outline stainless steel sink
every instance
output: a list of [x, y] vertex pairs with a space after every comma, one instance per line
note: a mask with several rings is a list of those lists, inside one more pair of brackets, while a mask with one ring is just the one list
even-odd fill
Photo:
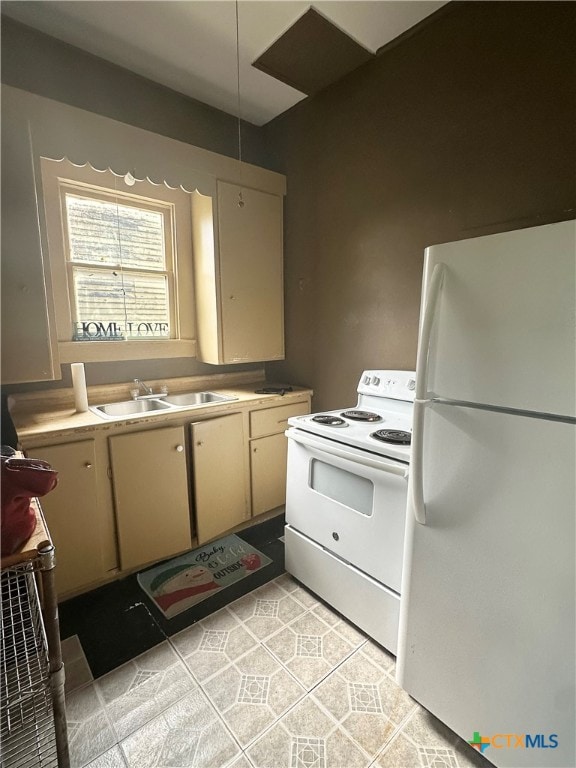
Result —
[[222, 395], [212, 392], [193, 392], [166, 396], [158, 395], [156, 400], [152, 397], [145, 397], [141, 399], [131, 400], [95, 406], [90, 406], [90, 410], [103, 418], [116, 419], [141, 415], [153, 412], [177, 410], [199, 406], [237, 400], [238, 397]]
[[133, 416], [161, 410], [171, 410], [171, 407], [160, 400], [153, 400], [146, 399], [142, 400], [131, 400], [90, 407], [97, 414], [106, 418], [119, 418], [125, 416]]
[[216, 403], [236, 400], [238, 398], [231, 396], [226, 396], [211, 392], [192, 392], [188, 393], [169, 395], [163, 398], [163, 402], [178, 407], [188, 407], [212, 403]]

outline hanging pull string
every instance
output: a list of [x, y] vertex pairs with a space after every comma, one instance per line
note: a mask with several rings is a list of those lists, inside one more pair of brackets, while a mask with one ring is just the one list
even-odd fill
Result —
[[[116, 205], [116, 226], [118, 241], [118, 249], [120, 280], [121, 284], [122, 302], [124, 317], [124, 328], [128, 329], [128, 311], [126, 297], [127, 294], [125, 282], [124, 263], [122, 248], [122, 237], [120, 225], [120, 208], [118, 184], [118, 179], [115, 173], [114, 178], [114, 182]], [[113, 275], [118, 277], [117, 273], [113, 270]], [[124, 338], [127, 336], [124, 332]]]
[[[240, 178], [240, 187], [242, 184], [242, 150], [241, 127], [241, 109], [240, 86], [240, 57], [239, 34], [239, 0], [236, 0], [235, 5], [236, 31], [236, 57], [237, 79], [237, 116], [238, 138], [239, 180]], [[238, 206], [242, 208], [245, 205], [242, 197], [242, 191], [239, 191]]]

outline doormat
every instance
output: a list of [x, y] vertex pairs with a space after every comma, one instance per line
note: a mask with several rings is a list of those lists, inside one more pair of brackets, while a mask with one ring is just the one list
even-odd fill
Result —
[[229, 535], [207, 545], [194, 550], [137, 575], [138, 583], [166, 618], [170, 619], [216, 593], [252, 574], [273, 561], [268, 557], [235, 535]]

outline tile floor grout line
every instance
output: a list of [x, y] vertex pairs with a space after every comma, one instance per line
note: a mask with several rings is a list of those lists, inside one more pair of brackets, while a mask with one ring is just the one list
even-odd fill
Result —
[[[259, 647], [269, 656], [277, 662], [280, 666], [301, 689], [302, 693], [295, 702], [282, 712], [280, 716], [275, 717], [273, 721], [247, 743], [243, 748], [235, 737], [235, 739], [243, 753], [250, 748], [283, 718], [296, 706], [302, 702], [310, 693], [304, 685], [268, 647], [263, 643], [278, 632], [282, 631], [290, 624], [286, 624], [261, 639], [254, 634], [246, 624], [244, 620], [237, 616], [234, 617], [240, 625], [254, 638], [255, 642], [254, 646], [226, 665], [204, 681], [199, 684], [205, 695], [210, 699], [210, 703], [214, 706], [208, 692], [204, 690], [203, 683], [213, 680], [218, 674], [232, 666], [236, 666], [236, 662], [241, 660], [250, 654], [254, 652], [255, 648]], [[299, 616], [294, 618], [290, 623], [297, 620], [311, 610], [299, 601], [296, 601], [301, 605], [304, 610]], [[286, 592], [286, 596], [291, 596], [294, 600], [293, 596]], [[274, 580], [268, 583], [274, 583]]]
[[[261, 738], [285, 716], [289, 713], [293, 707], [302, 702], [310, 692], [303, 684], [282, 662], [274, 653], [274, 652], [265, 645], [265, 641], [279, 632], [286, 628], [290, 624], [285, 624], [262, 638], [260, 638], [251, 632], [245, 621], [231, 611], [228, 611], [238, 624], [244, 628], [254, 640], [255, 644], [241, 655], [230, 661], [223, 667], [203, 681], [195, 680], [219, 718], [224, 724], [238, 745], [242, 752], [250, 748], [255, 742]], [[277, 662], [282, 670], [287, 673], [290, 677], [298, 686], [303, 691], [293, 704], [285, 710], [260, 732], [255, 736], [243, 747], [231, 729], [224, 718], [216, 708], [208, 691], [204, 688], [204, 684], [211, 681], [225, 670], [234, 667], [240, 672], [237, 663], [253, 652], [258, 647], [268, 656]], [[290, 623], [307, 614], [310, 610], [306, 606], [284, 590], [285, 594], [296, 600], [303, 609], [301, 614], [293, 619]], [[175, 649], [178, 654], [183, 660], [188, 669], [189, 673], [194, 675], [186, 663], [186, 658], [176, 649]], [[229, 606], [225, 606], [217, 612], [228, 610]], [[261, 585], [255, 592], [267, 585]], [[248, 595], [243, 595], [239, 600]], [[202, 624], [203, 619], [197, 624]], [[275, 579], [270, 582], [268, 583], [274, 583]]]
[[[302, 684], [291, 675], [291, 676], [302, 690], [302, 693], [295, 702], [286, 709], [278, 716], [258, 734], [250, 739], [250, 740], [244, 747], [238, 742], [240, 747], [243, 751], [249, 748], [258, 740], [263, 737], [268, 730], [278, 723], [293, 707], [302, 702], [309, 692], [304, 688]], [[254, 648], [251, 649], [236, 660], [227, 665], [224, 669], [227, 669], [231, 666], [235, 666], [235, 661], [239, 660], [254, 651]], [[257, 643], [265, 652], [270, 653], [267, 648], [264, 647], [262, 643]], [[202, 689], [206, 696], [212, 701], [209, 693], [203, 689]], [[283, 671], [290, 672], [282, 666]], [[224, 720], [223, 716], [220, 717]]]
[[398, 734], [402, 733], [402, 730], [412, 717], [419, 707], [415, 702], [410, 710], [395, 728], [385, 743], [375, 756], [372, 764], [378, 760], [387, 750], [390, 746], [392, 742]]
[[[199, 686], [202, 693], [208, 702], [214, 713], [217, 719], [223, 726], [228, 733], [229, 733], [233, 740], [237, 745], [242, 754], [243, 748], [238, 739], [221, 714], [213, 703], [207, 691], [205, 691], [201, 684]], [[238, 759], [238, 755], [236, 755], [234, 759]]]
[[[97, 697], [110, 728], [111, 732], [115, 738], [115, 745], [121, 746], [122, 742], [131, 737], [140, 729], [164, 714], [170, 708], [192, 693], [199, 685], [192, 675], [190, 671], [180, 658], [176, 658], [175, 662], [164, 669], [154, 674], [164, 674], [174, 667], [184, 667], [184, 672], [190, 680], [194, 687], [173, 700], [139, 725], [139, 726], [122, 737], [120, 737], [116, 727], [110, 716], [109, 711], [110, 705], [114, 702], [122, 700], [129, 691], [125, 692], [112, 701], [106, 702], [100, 687], [99, 681], [103, 678], [132, 663], [137, 659], [163, 644], [165, 640], [121, 665], [93, 682], [95, 692]], [[109, 747], [94, 757], [96, 759], [113, 747]]]
[[[101, 712], [104, 716], [108, 725], [109, 730], [113, 737], [116, 737], [116, 741], [111, 745], [101, 748], [96, 754], [92, 755], [88, 761], [80, 765], [79, 768], [84, 768], [92, 762], [97, 759], [98, 759], [111, 749], [118, 744], [117, 736], [114, 729], [111, 724], [110, 719], [107, 712], [106, 712], [105, 708], [101, 708]], [[88, 722], [99, 715], [93, 715], [93, 716], [89, 718], [84, 722]], [[69, 722], [75, 722], [73, 721], [66, 721]]]
[[[280, 663], [285, 670], [297, 683], [303, 687], [306, 693], [310, 693], [331, 674], [358, 649], [352, 649], [349, 654], [340, 661], [336, 666], [331, 668], [320, 678], [313, 684], [312, 688], [308, 689], [303, 681], [297, 677], [295, 673], [275, 654], [273, 650], [264, 646], [265, 650], [272, 654], [275, 659]], [[290, 660], [294, 658], [293, 656]]]
[[[195, 686], [163, 708], [152, 717], [120, 741], [115, 728], [111, 726], [110, 717], [98, 685], [99, 677], [78, 687], [83, 688], [92, 685], [111, 732], [117, 739], [114, 744], [90, 759], [91, 763], [116, 746], [119, 750], [123, 763], [130, 768], [130, 764], [121, 744], [155, 719], [163, 716], [166, 711], [197, 689], [207, 703], [213, 715], [240, 751], [221, 767], [225, 768], [244, 758], [249, 764], [253, 765], [247, 752], [273, 728], [280, 725], [287, 734], [291, 735], [282, 722], [295, 708], [301, 705], [308, 698], [314, 702], [333, 725], [330, 734], [339, 728], [350, 740], [370, 761], [366, 766], [373, 766], [388, 749], [421, 706], [416, 702], [402, 720], [396, 725], [388, 738], [377, 753], [372, 757], [343, 724], [339, 722], [316, 696], [317, 689], [333, 674], [356, 654], [361, 654], [372, 664], [381, 670], [383, 676], [397, 684], [392, 674], [393, 662], [385, 667], [380, 665], [365, 652], [370, 642], [369, 638], [360, 633], [362, 638], [358, 645], [354, 646], [336, 665], [332, 667], [308, 689], [307, 685], [300, 680], [273, 650], [266, 645], [268, 641], [302, 618], [312, 615], [347, 644], [353, 645], [352, 641], [346, 637], [335, 627], [345, 620], [336, 611], [332, 612], [338, 620], [337, 624], [331, 624], [313, 611], [324, 604], [317, 601], [307, 605], [294, 594], [297, 590], [289, 591], [279, 584], [275, 586], [283, 592], [283, 597], [291, 597], [302, 609], [302, 613], [271, 632], [261, 637], [257, 636], [240, 616], [234, 613], [229, 607], [235, 603], [289, 575], [284, 573], [219, 609], [215, 614], [211, 614], [195, 622], [174, 635], [167, 635], [144, 603], [146, 610], [160, 630], [165, 640], [116, 668], [119, 669], [166, 641], [175, 658], [175, 663], [169, 667], [184, 666], [187, 676]], [[214, 703], [204, 686], [224, 670], [234, 665], [238, 670], [236, 663], [258, 648], [275, 661], [279, 666], [298, 686], [302, 692], [297, 699], [258, 734], [252, 738], [243, 746]], [[252, 646], [233, 660], [229, 660], [223, 667], [202, 681], [198, 680], [187, 663], [183, 652], [178, 649], [172, 639], [194, 627], [202, 626], [202, 622], [222, 612], [227, 612], [236, 622], [235, 626], [242, 628], [254, 642]], [[410, 737], [404, 734], [407, 739], [416, 749], [420, 747]], [[352, 629], [358, 632], [357, 628], [351, 625]]]
[[313, 699], [315, 704], [320, 708], [323, 713], [336, 723], [335, 727], [332, 729], [331, 733], [333, 733], [335, 729], [343, 730], [346, 735], [359, 750], [366, 755], [369, 761], [373, 759], [367, 751], [356, 739], [341, 722], [337, 721], [334, 715], [326, 708], [321, 700], [315, 697], [311, 691], [309, 694]]
[[[390, 743], [394, 736], [413, 713], [417, 707], [414, 706], [410, 713], [403, 718], [400, 725], [394, 725], [392, 732], [379, 751], [372, 757], [343, 723], [338, 722], [338, 727], [344, 730], [347, 736], [359, 749], [366, 754], [371, 761], [370, 766], [377, 760], [379, 755], [383, 752]], [[321, 699], [317, 698], [313, 693], [327, 678], [323, 678], [308, 694], [313, 697], [314, 701], [326, 715], [335, 720], [334, 715], [326, 708]], [[358, 648], [329, 673], [331, 675], [337, 672], [338, 668], [351, 659], [354, 654], [362, 652], [363, 645]], [[393, 721], [386, 715], [382, 713], [388, 722], [393, 723]], [[381, 668], [382, 675], [386, 676], [386, 670]]]
[[[166, 637], [175, 651], [182, 659], [185, 663], [185, 658], [172, 641], [172, 638], [182, 634], [192, 627], [202, 625], [205, 620], [213, 617], [226, 610], [248, 633], [252, 637], [256, 643], [261, 643], [277, 633], [283, 630], [286, 624], [262, 638], [258, 637], [250, 628], [247, 624], [245, 620], [234, 614], [229, 610], [231, 605], [245, 598], [272, 583], [275, 583], [277, 579], [286, 575], [286, 571], [284, 573], [267, 583], [258, 587], [219, 609], [214, 613], [209, 615], [174, 634]], [[309, 609], [279, 585], [277, 586], [285, 592], [285, 596], [289, 596], [296, 600], [303, 609], [303, 613], [306, 613]], [[250, 649], [237, 658], [240, 658], [250, 652]], [[295, 617], [294, 620], [298, 619], [300, 617]]]
[[[123, 756], [125, 756], [125, 752], [123, 747], [123, 743], [133, 736], [139, 731], [164, 715], [171, 708], [196, 691], [199, 691], [201, 695], [212, 712], [216, 720], [225, 730], [237, 746], [239, 751], [231, 760], [237, 760], [243, 749], [235, 735], [229, 727], [224, 719], [214, 705], [208, 694], [200, 684], [196, 684], [196, 688], [188, 691], [182, 696], [163, 709], [132, 732], [116, 742], [116, 744], [122, 751]], [[127, 757], [124, 757], [129, 768], [131, 767]]]
[[[264, 645], [265, 641], [275, 634], [275, 632], [267, 636], [262, 640], [257, 637], [241, 619], [233, 617], [237, 622], [239, 626], [246, 630], [250, 636], [254, 641], [254, 645], [227, 663], [222, 667], [201, 681], [195, 675], [188, 665], [185, 656], [171, 643], [173, 648], [180, 657], [195, 680], [200, 686], [212, 680], [226, 669], [247, 656], [251, 653], [253, 653], [255, 648], [259, 646], [283, 667], [288, 674], [301, 686], [303, 685], [287, 667], [283, 663], [276, 655], [273, 650]], [[285, 627], [281, 627], [278, 631], [282, 631]]]
[[[341, 662], [327, 673], [324, 677], [317, 681], [310, 690], [303, 688], [304, 692], [297, 700], [261, 732], [250, 741], [243, 750], [245, 751], [253, 747], [255, 743], [264, 737], [271, 729], [277, 725], [282, 725], [281, 721], [288, 716], [293, 709], [301, 704], [307, 698], [312, 698], [314, 703], [318, 706], [334, 725], [330, 733], [333, 733], [335, 729], [340, 729], [344, 728], [345, 733], [351, 740], [367, 757], [370, 761], [371, 757], [365, 748], [361, 746], [342, 724], [338, 722], [332, 713], [326, 709], [321, 701], [314, 696], [314, 691], [333, 673], [347, 660], [351, 658], [354, 653], [359, 652], [362, 646], [355, 649]], [[290, 674], [290, 670], [283, 665], [285, 670]], [[295, 678], [302, 688], [303, 687], [301, 682]], [[385, 743], [388, 744], [390, 740]]]
[[[313, 605], [307, 607], [294, 596], [289, 593], [304, 609], [302, 613], [292, 619], [287, 623], [262, 638], [257, 637], [243, 619], [237, 618], [243, 626], [268, 653], [281, 664], [284, 669], [300, 686], [304, 688], [305, 694], [309, 693], [328, 677], [335, 670], [368, 642], [368, 638], [364, 635], [362, 642], [356, 647], [352, 647], [336, 666], [330, 669], [309, 689], [302, 680], [298, 678], [281, 658], [270, 648], [265, 643], [308, 614], [312, 615], [326, 626], [327, 630], [335, 632], [338, 636], [347, 643], [351, 645], [351, 641], [346, 638], [331, 625], [313, 612], [315, 607], [322, 604], [316, 601]], [[254, 649], [250, 649], [237, 659], [237, 660], [250, 653]], [[334, 612], [342, 622], [342, 617], [336, 612]], [[275, 579], [268, 583], [273, 583], [277, 580]]]

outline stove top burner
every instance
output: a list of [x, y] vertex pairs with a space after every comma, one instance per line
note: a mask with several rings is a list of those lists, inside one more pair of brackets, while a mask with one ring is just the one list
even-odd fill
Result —
[[345, 427], [349, 425], [340, 417], [328, 414], [320, 414], [313, 417], [312, 420], [317, 423], [329, 426], [340, 427]]
[[382, 429], [371, 434], [371, 436], [380, 441], [400, 445], [410, 445], [411, 441], [411, 435], [409, 432], [398, 430], [390, 430]]
[[382, 417], [375, 413], [361, 410], [357, 410], [353, 409], [341, 413], [341, 416], [355, 421], [370, 422], [377, 422], [382, 420]]

